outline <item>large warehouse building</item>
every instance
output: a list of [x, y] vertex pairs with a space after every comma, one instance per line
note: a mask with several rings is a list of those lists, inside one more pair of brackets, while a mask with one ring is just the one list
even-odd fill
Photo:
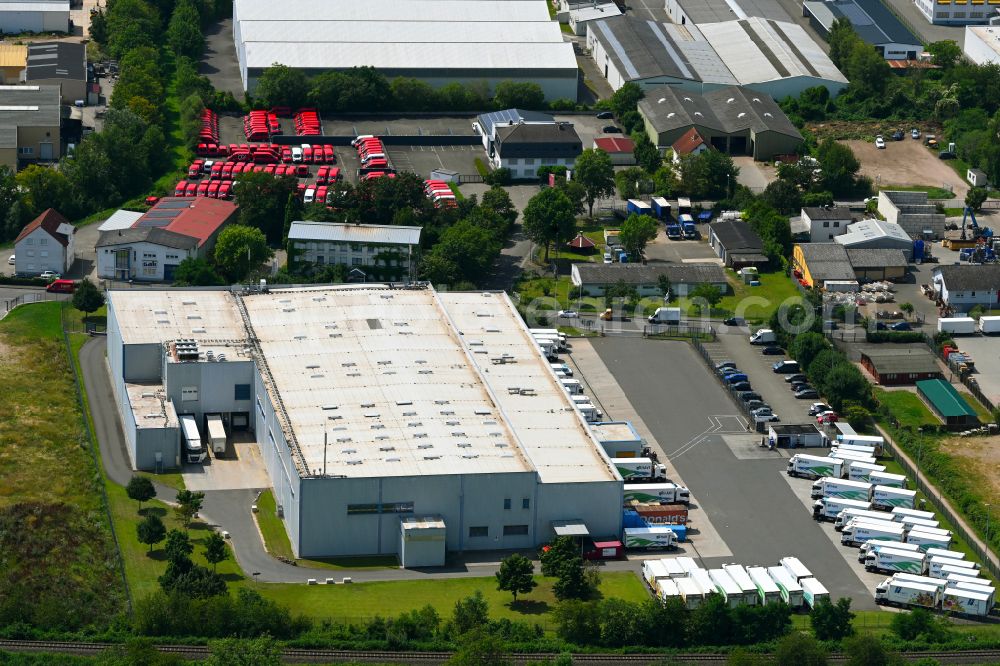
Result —
[[67, 0], [0, 0], [0, 32], [6, 35], [15, 35], [21, 33], [69, 32], [70, 14], [71, 3]]
[[558, 533], [618, 535], [621, 529], [623, 481], [572, 403], [505, 293], [436, 292], [430, 287], [395, 288], [383, 284], [234, 292], [214, 289], [109, 291], [108, 303], [108, 356], [112, 382], [135, 468], [177, 467], [190, 450], [180, 444], [180, 422], [202, 426], [208, 414], [219, 414], [230, 429], [252, 430], [259, 445], [293, 549], [301, 557], [400, 553], [407, 566], [408, 539], [418, 545], [422, 523], [443, 551], [532, 548]]
[[699, 25], [662, 23], [625, 16], [610, 19], [593, 21], [588, 25], [587, 44], [595, 61], [609, 83], [616, 90], [629, 81], [646, 88], [669, 85], [687, 92], [704, 93], [723, 87], [739, 85], [767, 94], [776, 99], [798, 95], [806, 88], [823, 85], [835, 96], [847, 85], [847, 80], [829, 58], [798, 24], [755, 17]]
[[993, 64], [1000, 64], [1000, 26], [966, 26], [965, 31], [965, 37], [963, 47], [964, 54], [969, 60], [978, 65]]
[[303, 70], [309, 75], [361, 66], [372, 66], [390, 78], [398, 76], [413, 77], [436, 87], [451, 83], [495, 85], [504, 80], [539, 83], [548, 99], [577, 99], [577, 66], [572, 45], [564, 41], [558, 23], [550, 20], [544, 0], [427, 0], [423, 1], [373, 0], [362, 3], [318, 3], [311, 0], [290, 0], [278, 3], [267, 0], [234, 0], [234, 39], [244, 88], [251, 93], [264, 70], [276, 63]]
[[816, 31], [827, 39], [836, 20], [847, 20], [861, 39], [872, 45], [881, 56], [888, 60], [915, 60], [923, 50], [922, 42], [879, 0], [804, 0], [803, 11]]

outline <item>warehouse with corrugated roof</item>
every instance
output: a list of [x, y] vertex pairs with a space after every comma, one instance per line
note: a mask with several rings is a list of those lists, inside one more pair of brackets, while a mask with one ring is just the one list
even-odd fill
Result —
[[400, 76], [416, 78], [436, 88], [450, 83], [473, 84], [484, 83], [492, 89], [500, 81], [533, 82], [541, 86], [547, 99], [577, 98], [577, 67], [572, 45], [564, 41], [558, 24], [550, 19], [544, 0], [428, 0], [421, 2], [380, 0], [351, 4], [293, 0], [276, 4], [268, 0], [234, 0], [234, 39], [244, 88], [251, 93], [262, 73], [276, 62], [311, 74], [371, 65], [389, 78]]

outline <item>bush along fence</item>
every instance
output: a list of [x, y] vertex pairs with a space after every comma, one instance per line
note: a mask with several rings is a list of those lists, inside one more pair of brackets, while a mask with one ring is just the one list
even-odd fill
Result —
[[[894, 427], [880, 429], [888, 444], [887, 449], [892, 457], [902, 468], [915, 487], [927, 497], [935, 501], [939, 511], [950, 522], [955, 533], [961, 537], [980, 558], [984, 570], [995, 580], [1000, 580], [1000, 565], [993, 549], [998, 540], [990, 522], [989, 509], [981, 498], [974, 493], [953, 459], [939, 450], [937, 441], [920, 433], [913, 433], [906, 429]], [[963, 527], [962, 520], [979, 528], [988, 538], [970, 532]], [[918, 473], [918, 468], [923, 471], [924, 475], [939, 486], [935, 487], [924, 482]], [[959, 516], [948, 502], [953, 502], [964, 515]], [[978, 543], [986, 543], [986, 548], [980, 547]]]

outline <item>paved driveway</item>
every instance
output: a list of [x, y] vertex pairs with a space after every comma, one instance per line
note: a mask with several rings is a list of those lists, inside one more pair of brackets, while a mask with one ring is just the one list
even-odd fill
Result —
[[232, 19], [224, 19], [208, 26], [205, 31], [206, 45], [205, 53], [199, 67], [199, 73], [206, 75], [218, 91], [231, 91], [237, 100], [242, 101], [245, 95], [240, 74], [233, 36]]

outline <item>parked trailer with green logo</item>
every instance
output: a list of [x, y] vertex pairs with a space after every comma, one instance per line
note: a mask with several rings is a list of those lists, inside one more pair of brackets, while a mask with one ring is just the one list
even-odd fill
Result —
[[815, 499], [824, 497], [838, 499], [846, 499], [862, 501], [870, 501], [872, 484], [864, 482], [847, 480], [829, 477], [823, 477], [813, 483], [811, 497]]
[[902, 488], [878, 485], [873, 488], [871, 499], [873, 507], [890, 511], [895, 508], [914, 508], [916, 491]]
[[888, 487], [903, 488], [907, 488], [907, 478], [903, 475], [890, 473], [883, 471], [870, 473], [868, 481], [874, 484]]
[[845, 526], [841, 534], [841, 541], [842, 545], [857, 547], [870, 540], [876, 539], [888, 541], [897, 541], [901, 542], [905, 540], [905, 528], [900, 524], [887, 521], [877, 522], [866, 522], [855, 519]]
[[867, 554], [865, 562], [865, 569], [870, 572], [876, 571], [890, 574], [898, 572], [910, 573], [918, 575], [924, 573], [925, 557], [923, 553], [884, 547], [874, 549]]
[[799, 581], [803, 591], [803, 599], [810, 608], [814, 608], [820, 603], [824, 601], [830, 602], [830, 594], [826, 588], [815, 578], [805, 578]]
[[790, 458], [785, 472], [790, 476], [815, 479], [823, 477], [842, 477], [845, 469], [845, 462], [834, 458], [815, 456], [804, 454], [796, 454]]
[[677, 545], [677, 536], [669, 527], [651, 526], [646, 528], [624, 528], [624, 545], [627, 550], [648, 549], [675, 549]]
[[881, 465], [867, 463], [854, 461], [849, 462], [848, 479], [852, 481], [857, 481], [871, 483], [870, 475], [874, 472], [885, 472], [885, 467]]
[[864, 565], [866, 558], [869, 553], [884, 547], [915, 553], [922, 553], [921, 549], [916, 545], [903, 542], [898, 542], [876, 539], [864, 542], [859, 548], [858, 561]]
[[803, 601], [803, 589], [790, 573], [782, 566], [773, 566], [767, 568], [767, 572], [778, 587], [781, 593], [782, 600], [793, 609], [801, 608]]
[[757, 588], [761, 605], [765, 605], [778, 602], [782, 600], [781, 591], [764, 567], [748, 567], [746, 571]]
[[666, 481], [666, 471], [664, 465], [653, 461], [649, 458], [612, 458], [611, 461], [619, 473], [626, 482], [661, 481]]
[[624, 503], [628, 504], [633, 501], [644, 503], [659, 503], [663, 504], [676, 503], [690, 503], [689, 489], [672, 483], [650, 484], [637, 484], [625, 483], [624, 488]]
[[815, 501], [813, 505], [813, 516], [815, 520], [820, 521], [824, 520], [829, 521], [835, 521], [839, 514], [846, 509], [851, 508], [865, 510], [870, 510], [871, 506], [869, 502], [865, 501], [842, 499], [826, 498], [822, 498]]

